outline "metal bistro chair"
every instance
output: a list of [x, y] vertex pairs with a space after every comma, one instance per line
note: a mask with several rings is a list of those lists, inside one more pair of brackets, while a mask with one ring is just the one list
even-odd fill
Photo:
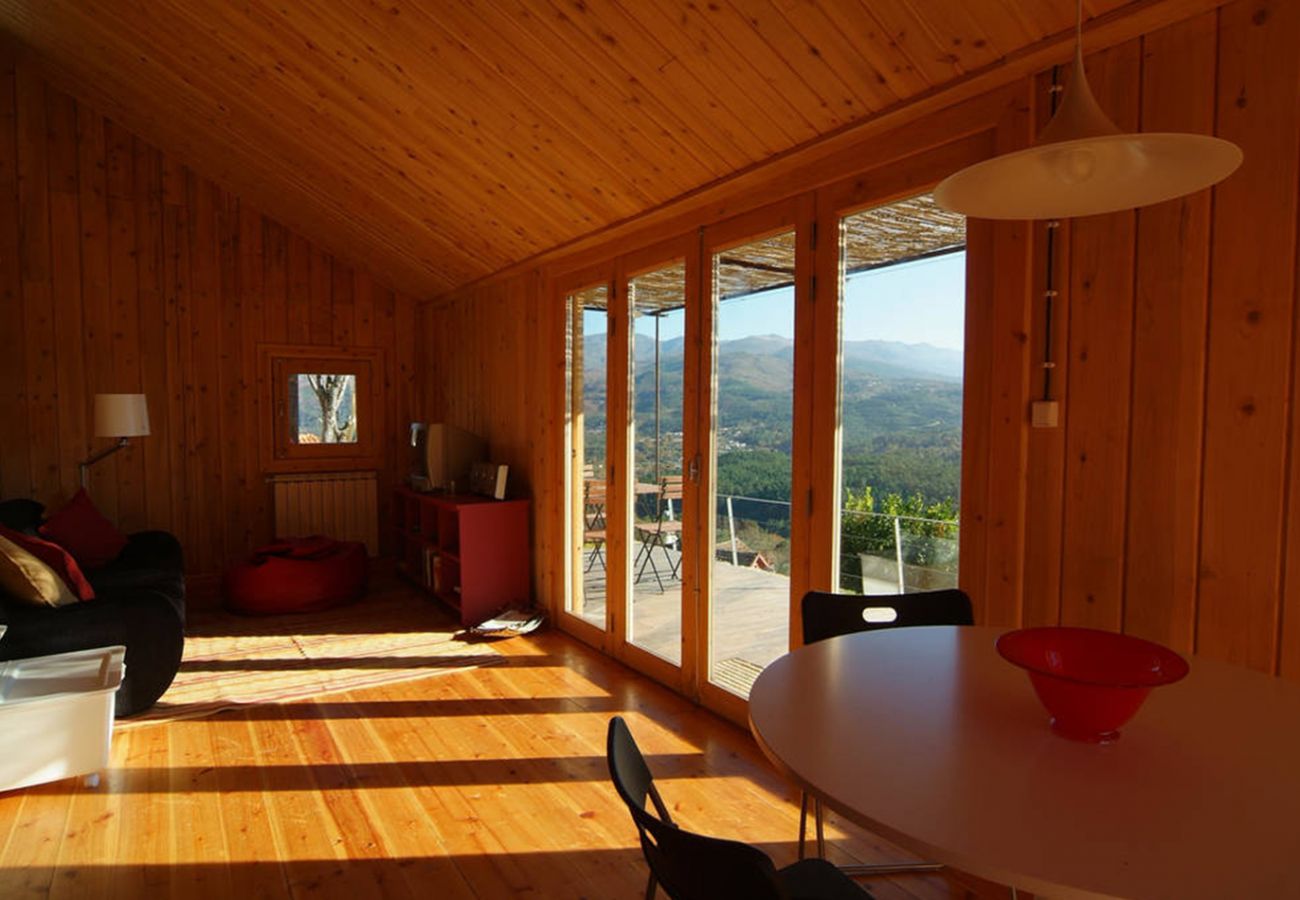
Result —
[[[858, 595], [811, 591], [802, 598], [801, 611], [804, 642], [810, 644], [840, 635], [890, 628], [943, 625], [961, 626], [974, 624], [971, 602], [966, 593], [958, 588], [932, 591], [885, 595]], [[845, 867], [844, 872], [861, 876], [932, 872], [943, 868], [939, 863], [905, 863]], [[822, 800], [815, 797], [813, 801], [818, 858], [824, 858], [825, 850]], [[801, 804], [799, 838], [799, 859], [805, 856], [806, 822], [809, 797], [807, 791], [801, 791]]]
[[[664, 547], [670, 579], [675, 580], [680, 578], [682, 521], [675, 517], [673, 503], [680, 510], [684, 494], [683, 475], [670, 475], [662, 477], [657, 502], [655, 523], [637, 523], [635, 527], [640, 534], [642, 546], [638, 556], [640, 564], [635, 580], [639, 582], [647, 565], [651, 568], [662, 594], [664, 588], [661, 576], [653, 557], [655, 547]], [[670, 544], [679, 552], [675, 562], [668, 554]]]
[[[651, 870], [645, 898], [653, 900], [660, 884], [672, 900], [711, 900], [733, 897], [749, 900], [872, 900], [871, 895], [827, 861], [816, 859], [802, 860], [779, 870], [764, 852], [748, 844], [689, 833], [675, 825], [654, 784], [652, 776], [623, 718], [614, 716], [608, 725], [607, 758], [612, 783], [627, 807], [638, 830], [644, 856]], [[646, 808], [647, 796], [653, 806], [653, 812]]]
[[607, 501], [606, 484], [602, 481], [584, 480], [584, 507], [583, 514], [584, 520], [583, 539], [584, 545], [591, 544], [593, 549], [584, 568], [584, 572], [590, 572], [598, 559], [604, 571], [606, 568], [604, 549], [607, 539], [604, 509]]

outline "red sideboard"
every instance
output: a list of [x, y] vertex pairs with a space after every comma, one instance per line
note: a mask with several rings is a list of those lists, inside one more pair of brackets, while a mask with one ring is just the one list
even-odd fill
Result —
[[530, 600], [529, 550], [528, 500], [497, 500], [471, 495], [425, 494], [400, 486], [395, 492], [392, 510], [398, 572], [458, 612], [462, 625], [473, 626], [508, 608], [528, 608]]

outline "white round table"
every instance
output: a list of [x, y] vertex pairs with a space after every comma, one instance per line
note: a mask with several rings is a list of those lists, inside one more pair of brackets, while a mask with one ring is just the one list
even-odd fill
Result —
[[1112, 745], [1073, 742], [1054, 734], [1024, 672], [998, 657], [994, 644], [1004, 628], [929, 627], [884, 630], [839, 637], [802, 648], [771, 663], [754, 683], [750, 697], [750, 726], [764, 752], [794, 783], [824, 798], [845, 817], [923, 857], [1050, 898], [1300, 898], [1300, 685], [1195, 657], [1186, 680], [1156, 690]]

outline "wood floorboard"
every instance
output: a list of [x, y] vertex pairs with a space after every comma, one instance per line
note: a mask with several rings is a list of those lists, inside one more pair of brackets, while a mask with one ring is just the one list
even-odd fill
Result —
[[[133, 741], [155, 741], [165, 744], [169, 750], [165, 793], [158, 797], [148, 794], [133, 798], [134, 802], [152, 803], [159, 802], [171, 808], [171, 830], [164, 835], [140, 834], [134, 851], [130, 842], [124, 840], [128, 850], [146, 866], [153, 866], [166, 859], [172, 867], [169, 888], [171, 897], [184, 896], [205, 899], [233, 896], [235, 866], [185, 865], [192, 861], [233, 861], [225, 836], [227, 812], [234, 820], [238, 808], [226, 806], [221, 795], [211, 735], [214, 725], [205, 719], [162, 725], [168, 733], [155, 736], [152, 728], [130, 736]], [[125, 789], [118, 774], [114, 773], [108, 789]], [[107, 869], [111, 875], [123, 860], [119, 859]], [[239, 880], [242, 884], [249, 877], [241, 871]], [[159, 838], [167, 843], [169, 852], [165, 852]]]
[[15, 823], [14, 833], [7, 847], [3, 862], [0, 866], [0, 897], [43, 897], [49, 895], [56, 869], [55, 863], [64, 835], [70, 824], [71, 796], [56, 785], [48, 785], [5, 796], [5, 811], [0, 813], [8, 817], [11, 808]]
[[[392, 857], [412, 859], [412, 864], [401, 869], [406, 884], [417, 890], [438, 884], [438, 896], [447, 900], [474, 900], [476, 895], [463, 873], [454, 865], [445, 837], [438, 826], [438, 816], [430, 815], [421, 801], [414, 782], [404, 778], [392, 788], [384, 791], [357, 790], [358, 799], [377, 831], [386, 853]], [[391, 767], [399, 761], [386, 741], [381, 740], [367, 719], [347, 717], [326, 718], [327, 723], [345, 759], [363, 759]], [[437, 852], [429, 853], [431, 844]]]
[[[646, 871], [631, 823], [609, 784], [603, 751], [607, 721], [614, 713], [626, 716], [677, 819], [688, 828], [754, 842], [782, 865], [794, 861], [798, 795], [775, 775], [747, 733], [560, 633], [548, 632], [495, 644], [506, 664], [291, 703], [255, 707], [202, 719], [149, 725], [114, 734], [112, 767], [97, 790], [74, 780], [0, 794], [0, 897], [232, 897], [242, 900], [440, 897], [452, 900], [523, 897], [608, 898], [644, 896]], [[871, 881], [878, 900], [944, 900], [1006, 895], [971, 879], [932, 876]], [[828, 836], [835, 862], [904, 859], [897, 849], [830, 816]]]
[[[258, 780], [250, 784], [242, 784], [228, 774], [258, 765], [258, 753], [253, 733], [247, 722], [234, 719], [218, 732], [210, 728], [216, 788], [222, 809], [222, 828], [229, 858], [273, 864], [279, 856], [279, 848], [265, 795]], [[266, 880], [256, 877], [256, 870], [237, 868], [232, 871], [232, 895], [245, 900], [259, 900], [281, 896], [287, 886], [282, 879]], [[148, 733], [142, 729], [137, 734]], [[146, 802], [144, 806], [157, 805]]]
[[[281, 865], [287, 896], [300, 897], [316, 893], [322, 897], [341, 894], [338, 883], [345, 873], [337, 858], [336, 849], [343, 840], [336, 821], [329, 815], [322, 795], [316, 789], [311, 767], [319, 761], [301, 757], [291, 728], [297, 719], [281, 721], [258, 719], [253, 728], [258, 766], [255, 774], [245, 771], [239, 789], [249, 790], [260, 786], [275, 836], [277, 851], [276, 863]], [[361, 896], [374, 896], [370, 880], [359, 869], [344, 887]], [[298, 772], [300, 776], [287, 786], [282, 779], [285, 770]], [[202, 722], [216, 722], [227, 717], [219, 716]], [[231, 862], [246, 863], [250, 861], [241, 859]]]

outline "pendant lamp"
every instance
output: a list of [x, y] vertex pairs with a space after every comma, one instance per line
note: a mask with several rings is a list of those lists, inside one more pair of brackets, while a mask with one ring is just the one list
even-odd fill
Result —
[[1084, 71], [1082, 41], [1082, 4], [1079, 0], [1073, 73], [1056, 112], [1033, 147], [980, 162], [947, 177], [934, 191], [935, 201], [945, 209], [973, 217], [991, 219], [1053, 219], [1099, 214], [1149, 205], [1202, 190], [1226, 178], [1241, 165], [1243, 153], [1234, 143], [1215, 137], [1188, 133], [1123, 133], [1102, 111], [1091, 91]]

